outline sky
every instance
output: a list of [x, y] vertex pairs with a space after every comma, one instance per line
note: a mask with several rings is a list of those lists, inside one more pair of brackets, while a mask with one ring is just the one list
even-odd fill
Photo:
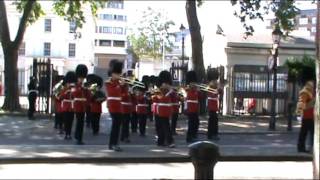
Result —
[[[242, 33], [244, 30], [238, 18], [233, 15], [233, 11], [237, 8], [232, 6], [229, 0], [216, 0], [214, 1], [205, 1], [201, 7], [197, 9], [198, 13], [198, 18], [201, 26], [201, 30], [203, 34], [214, 32], [216, 31], [217, 24], [219, 24], [222, 28], [226, 34]], [[172, 29], [172, 31], [178, 30], [182, 22], [186, 28], [188, 25], [185, 10], [185, 1], [182, 0], [178, 1], [126, 1], [125, 3], [128, 14], [129, 28], [131, 23], [138, 21], [141, 14], [143, 10], [146, 10], [148, 6], [157, 11], [163, 12], [163, 14], [166, 14], [169, 19], [174, 21], [176, 25]], [[249, 21], [254, 26], [256, 33], [265, 33], [266, 22], [262, 22], [261, 20]], [[306, 0], [302, 1], [296, 1], [297, 6], [301, 9], [305, 9], [316, 8], [316, 4], [311, 4], [311, 0]]]

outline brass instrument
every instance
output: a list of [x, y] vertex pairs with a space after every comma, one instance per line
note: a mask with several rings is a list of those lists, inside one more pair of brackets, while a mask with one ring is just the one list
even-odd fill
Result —
[[55, 87], [54, 85], [52, 92], [53, 90], [53, 94], [56, 98], [58, 96], [63, 89], [63, 80], [60, 80], [56, 85], [55, 83]]
[[204, 84], [194, 84], [195, 86], [200, 88], [201, 91], [209, 92], [214, 93], [218, 93], [218, 90], [216, 89], [210, 88], [208, 85]]
[[139, 81], [133, 80], [128, 78], [122, 77], [119, 78], [123, 81], [124, 81], [124, 83], [134, 86], [142, 88], [146, 88], [145, 87], [144, 83], [143, 83]]

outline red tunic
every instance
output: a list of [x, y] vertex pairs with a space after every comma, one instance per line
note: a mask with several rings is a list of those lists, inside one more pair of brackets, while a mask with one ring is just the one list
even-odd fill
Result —
[[131, 97], [129, 93], [129, 89], [127, 85], [125, 85], [121, 87], [121, 111], [123, 114], [127, 114], [132, 112], [132, 106]]
[[179, 113], [180, 106], [179, 101], [180, 101], [180, 97], [179, 97], [178, 93], [174, 92], [171, 94], [172, 109], [172, 113]]
[[135, 112], [137, 112], [136, 105], [137, 107], [137, 96], [135, 94], [131, 94], [131, 100], [132, 106], [132, 110], [133, 114]]
[[102, 101], [105, 101], [105, 97], [95, 98], [95, 100], [92, 96], [90, 106], [90, 112], [95, 113], [101, 113], [102, 111], [102, 105], [100, 105], [104, 102]]
[[186, 103], [186, 107], [187, 113], [197, 113], [199, 110], [199, 93], [197, 89], [195, 88], [191, 88], [186, 90], [187, 91], [187, 95], [185, 103]]
[[61, 113], [62, 111], [62, 100], [58, 99], [60, 98], [54, 97], [55, 103], [55, 112], [57, 113]]
[[219, 100], [218, 97], [218, 91], [217, 93], [209, 92], [208, 93], [208, 110], [211, 111], [218, 111]]
[[147, 105], [146, 100], [144, 96], [145, 95], [138, 95], [140, 96], [136, 96], [136, 98], [137, 104], [135, 109], [136, 109], [137, 114], [147, 114], [148, 110], [147, 112], [148, 104]]
[[162, 94], [158, 97], [159, 99], [158, 98], [157, 110], [158, 116], [161, 117], [167, 118], [171, 117], [172, 113], [172, 108], [171, 99], [170, 95], [166, 95], [166, 92], [162, 92]]
[[154, 115], [158, 115], [157, 109], [157, 105], [159, 101], [158, 95], [153, 95], [151, 100], [152, 102], [152, 111]]
[[61, 101], [61, 112], [73, 112], [73, 100], [71, 94], [71, 87], [65, 87], [61, 92], [59, 96], [59, 98]]
[[72, 90], [71, 93], [74, 103], [74, 112], [78, 113], [82, 113], [86, 112], [86, 109], [90, 99], [91, 99], [91, 95], [90, 91], [84, 88], [81, 84], [77, 84], [74, 88], [70, 89]]
[[107, 106], [109, 110], [110, 113], [121, 113], [121, 88], [120, 83], [118, 80], [114, 80], [110, 79], [112, 80], [107, 81], [105, 85], [106, 86], [107, 98]]

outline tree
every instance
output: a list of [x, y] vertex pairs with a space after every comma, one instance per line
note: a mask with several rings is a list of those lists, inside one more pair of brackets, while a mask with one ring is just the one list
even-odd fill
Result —
[[129, 37], [129, 41], [131, 46], [127, 51], [134, 53], [139, 60], [143, 57], [149, 58], [153, 58], [153, 60], [161, 58], [164, 48], [167, 52], [172, 50], [173, 44], [169, 38], [173, 35], [169, 31], [170, 27], [174, 25], [174, 22], [165, 17], [161, 12], [157, 12], [152, 9], [149, 6], [145, 12], [144, 10], [141, 20], [135, 24], [137, 27], [137, 29], [134, 29], [132, 33]]
[[[19, 46], [20, 46], [24, 36], [27, 26], [33, 23], [41, 16], [45, 14], [41, 8], [41, 4], [36, 0], [19, 0], [12, 2], [16, 7], [17, 9], [22, 15], [17, 33], [13, 41], [10, 37], [10, 31], [8, 23], [6, 7], [6, 1], [0, 1], [0, 41], [2, 45], [2, 49], [4, 54], [4, 60], [5, 68], [4, 66], [5, 85], [6, 89], [5, 94], [5, 98], [4, 103], [2, 108], [5, 110], [12, 111], [20, 110], [19, 98], [18, 85], [18, 71], [17, 67], [18, 53]], [[65, 20], [72, 21], [76, 22], [76, 27], [81, 28], [83, 23], [85, 23], [85, 19], [83, 11], [83, 6], [89, 5], [94, 16], [99, 8], [104, 6], [106, 0], [93, 0], [73, 1], [57, 0], [53, 2], [53, 10], [60, 16], [64, 17]]]
[[205, 78], [205, 70], [203, 60], [203, 46], [202, 48], [203, 43], [201, 33], [201, 28], [198, 20], [197, 13], [197, 5], [201, 7], [202, 1], [198, 0], [198, 5], [195, 0], [186, 0], [186, 6], [185, 6], [188, 23], [191, 37], [192, 55], [192, 64], [193, 68], [197, 75], [200, 81], [203, 81]]

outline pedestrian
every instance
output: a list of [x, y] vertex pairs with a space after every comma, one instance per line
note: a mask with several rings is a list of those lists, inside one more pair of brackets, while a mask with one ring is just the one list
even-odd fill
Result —
[[[302, 71], [301, 77], [301, 81], [304, 86], [300, 92], [299, 93], [299, 99], [297, 105], [297, 107], [296, 114], [302, 118], [298, 141], [297, 148], [298, 152], [311, 152], [313, 148], [314, 126], [314, 116], [315, 94], [315, 73], [313, 68], [304, 67]], [[310, 141], [310, 150], [306, 150], [306, 138], [309, 133]]]
[[122, 85], [121, 86], [121, 104], [122, 122], [121, 136], [120, 140], [123, 142], [130, 143], [130, 137], [129, 139], [130, 130], [129, 126], [131, 121], [132, 105], [131, 99], [131, 95], [129, 93], [129, 86], [128, 84], [124, 84]]
[[82, 145], [84, 144], [83, 139], [83, 134], [84, 122], [85, 114], [87, 107], [87, 103], [88, 105], [90, 98], [91, 100], [91, 95], [90, 91], [86, 88], [85, 88], [83, 84], [85, 79], [87, 75], [88, 70], [85, 64], [78, 64], [76, 68], [77, 83], [76, 86], [71, 89], [71, 95], [73, 99], [75, 116], [76, 116], [76, 127], [75, 134], [76, 144], [78, 145]]
[[219, 110], [219, 99], [218, 84], [217, 80], [219, 76], [219, 75], [215, 70], [211, 69], [207, 71], [207, 80], [209, 81], [208, 86], [213, 91], [208, 91], [207, 94], [207, 100], [209, 117], [208, 121], [207, 132], [207, 138], [210, 140], [219, 140], [218, 133], [218, 113], [217, 113]]
[[109, 65], [109, 69], [110, 69], [109, 73], [111, 76], [104, 86], [106, 86], [107, 98], [107, 106], [109, 110], [110, 115], [112, 119], [112, 124], [110, 137], [109, 144], [109, 149], [111, 150], [118, 151], [122, 151], [122, 150], [118, 145], [119, 134], [122, 122], [121, 105], [121, 85], [124, 83], [120, 80], [122, 72], [123, 64], [123, 63], [117, 60], [112, 60]]
[[63, 114], [63, 118], [65, 131], [65, 140], [70, 140], [72, 139], [71, 134], [73, 124], [74, 114], [73, 103], [73, 99], [71, 93], [71, 89], [76, 86], [75, 85], [77, 81], [77, 79], [76, 75], [74, 71], [68, 71], [65, 76], [64, 79], [65, 86], [63, 88], [61, 92], [62, 93], [59, 93], [58, 97], [61, 101], [61, 110]]
[[148, 111], [147, 107], [148, 108], [147, 100], [145, 94], [145, 92], [146, 88], [137, 87], [134, 89], [136, 101], [137, 103], [135, 107], [138, 120], [139, 128], [139, 132], [141, 137], [145, 137], [146, 131], [146, 124]]
[[166, 71], [161, 71], [159, 75], [159, 81], [157, 85], [160, 90], [160, 95], [158, 96], [157, 111], [159, 124], [158, 133], [158, 138], [157, 145], [160, 146], [167, 146], [171, 148], [175, 147], [174, 140], [172, 136], [172, 134], [170, 126], [170, 118], [172, 115], [172, 110], [171, 99], [170, 94], [171, 94], [173, 90], [171, 88], [172, 82], [172, 78], [170, 72]]
[[100, 119], [102, 111], [102, 105], [101, 105], [106, 98], [105, 94], [101, 90], [103, 81], [102, 78], [96, 75], [93, 83], [90, 87], [89, 89], [91, 90], [92, 97], [89, 104], [90, 104], [90, 120], [93, 133], [94, 136], [98, 135], [100, 130]]
[[34, 119], [35, 105], [37, 97], [38, 91], [36, 78], [32, 76], [31, 75], [30, 80], [28, 86], [28, 99], [29, 103], [28, 116], [29, 120], [33, 120]]
[[187, 96], [185, 101], [185, 105], [186, 113], [188, 117], [188, 127], [186, 140], [188, 144], [197, 140], [197, 137], [199, 125], [199, 113], [198, 115], [199, 109], [199, 99], [200, 93], [198, 89], [195, 85], [196, 82], [197, 84], [197, 79], [196, 72], [194, 71], [188, 71], [186, 75], [186, 84], [189, 86], [186, 88]]
[[64, 76], [57, 76], [57, 82], [53, 88], [53, 98], [55, 105], [55, 123], [54, 127], [59, 130], [59, 134], [63, 134], [64, 132], [64, 126], [62, 108], [62, 102], [60, 98], [59, 97], [62, 90], [65, 84], [64, 80], [63, 82]]

